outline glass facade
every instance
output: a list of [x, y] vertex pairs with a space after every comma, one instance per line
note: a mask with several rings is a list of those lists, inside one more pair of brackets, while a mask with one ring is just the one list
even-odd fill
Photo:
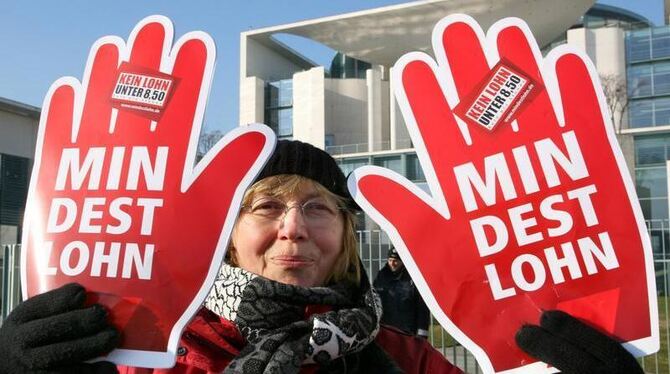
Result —
[[650, 233], [655, 259], [666, 259], [668, 250], [669, 221], [668, 206], [668, 194], [666, 160], [670, 159], [670, 134], [651, 135], [635, 137], [635, 168], [636, 190], [645, 220]]
[[630, 66], [627, 71], [628, 95], [633, 98], [640, 98], [657, 95], [670, 95], [670, 60], [653, 63], [643, 63]]
[[337, 159], [338, 164], [346, 176], [357, 168], [367, 165], [374, 165], [386, 168], [394, 171], [404, 176], [414, 182], [425, 182], [425, 177], [419, 163], [418, 158], [415, 153], [402, 153], [404, 154], [384, 155], [375, 155], [366, 157], [350, 158], [345, 158]]
[[373, 161], [374, 165], [382, 167], [404, 174], [404, 163], [400, 154], [395, 156], [373, 157]]
[[670, 26], [629, 30], [626, 34], [627, 86], [629, 101], [629, 127], [634, 128], [664, 126], [670, 125]]
[[1, 154], [0, 157], [0, 246], [8, 244], [15, 244], [20, 242], [21, 230], [30, 174], [30, 160], [23, 157]]
[[345, 55], [338, 52], [332, 60], [330, 70], [330, 78], [349, 79], [355, 78], [360, 79], [364, 79], [366, 76], [366, 71], [371, 68], [371, 64]]
[[292, 79], [276, 81], [266, 83], [265, 90], [265, 123], [275, 131], [279, 139], [290, 139], [293, 134], [293, 115], [292, 111], [293, 97]]
[[660, 26], [662, 27], [645, 28], [629, 31], [626, 35], [626, 55], [628, 63], [633, 63], [646, 61], [650, 60], [665, 59], [670, 57], [670, 26]]
[[406, 176], [409, 180], [416, 181], [425, 181], [425, 176], [419, 162], [419, 160], [416, 154], [409, 154], [406, 156], [407, 164], [406, 162], [407, 167], [406, 172], [407, 172]]
[[[638, 14], [622, 8], [596, 3], [582, 16], [578, 23], [572, 26], [571, 29], [584, 27], [590, 29], [605, 27], [619, 27], [628, 30], [651, 27], [651, 22], [647, 19]], [[567, 33], [563, 33], [553, 41], [542, 48], [543, 55], [545, 55], [550, 51], [556, 47], [565, 44], [567, 40]]]
[[358, 158], [354, 159], [338, 159], [338, 164], [342, 170], [345, 176], [347, 176], [356, 169], [365, 165], [369, 165], [369, 158]]
[[629, 104], [629, 119], [630, 127], [635, 128], [645, 127], [664, 126], [670, 125], [670, 98], [660, 97], [662, 98], [653, 98], [642, 100], [631, 100]]

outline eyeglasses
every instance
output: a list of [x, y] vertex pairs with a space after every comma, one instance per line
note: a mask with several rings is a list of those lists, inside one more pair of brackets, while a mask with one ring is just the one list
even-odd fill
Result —
[[274, 198], [263, 197], [253, 201], [251, 204], [242, 206], [242, 210], [249, 214], [257, 220], [261, 222], [268, 222], [283, 221], [290, 210], [294, 208], [299, 208], [307, 225], [309, 226], [318, 227], [326, 226], [333, 223], [338, 216], [340, 211], [347, 209], [338, 206], [322, 198], [317, 198], [311, 199], [301, 204], [297, 204], [289, 205], [282, 201]]

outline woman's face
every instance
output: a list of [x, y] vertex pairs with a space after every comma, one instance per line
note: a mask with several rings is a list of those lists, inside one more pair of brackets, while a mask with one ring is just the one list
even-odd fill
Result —
[[[342, 216], [333, 200], [321, 195], [311, 183], [307, 183], [295, 193], [281, 198], [273, 198], [259, 194], [254, 195], [249, 206], [242, 211], [232, 235], [232, 239], [238, 266], [248, 271], [278, 282], [306, 287], [322, 286], [330, 275], [337, 258], [342, 254], [344, 225]], [[335, 215], [330, 218], [321, 209], [332, 209]], [[283, 214], [284, 206], [289, 206], [289, 211]], [[305, 214], [300, 208], [304, 204]]]

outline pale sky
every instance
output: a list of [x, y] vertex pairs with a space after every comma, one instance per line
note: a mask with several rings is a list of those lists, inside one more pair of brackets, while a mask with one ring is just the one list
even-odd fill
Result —
[[[206, 1], [202, 0], [177, 1], [123, 0], [107, 1], [67, 0], [0, 0], [0, 96], [39, 107], [51, 83], [62, 76], [72, 76], [81, 79], [89, 48], [95, 40], [106, 35], [118, 35], [125, 39], [135, 24], [144, 17], [153, 14], [161, 14], [169, 17], [175, 25], [175, 39], [189, 31], [201, 30], [211, 34], [217, 46], [217, 64], [203, 129], [227, 131], [236, 125], [238, 116], [239, 35], [242, 31], [383, 6], [408, 2], [396, 0], [245, 0]], [[618, 6], [639, 13], [659, 25], [663, 22], [663, 0], [607, 0], [600, 3]], [[326, 48], [308, 43], [301, 43], [300, 51], [317, 62], [328, 66], [333, 52]]]

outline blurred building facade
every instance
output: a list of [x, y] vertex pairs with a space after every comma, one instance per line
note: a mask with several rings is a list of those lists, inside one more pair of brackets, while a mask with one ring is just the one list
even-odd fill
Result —
[[20, 297], [19, 269], [20, 261], [19, 252], [15, 250], [15, 244], [20, 242], [22, 226], [31, 169], [33, 162], [40, 112], [39, 108], [0, 97], [0, 323], [12, 308], [19, 303]]
[[15, 244], [20, 242], [23, 213], [26, 199], [31, 168], [33, 161], [40, 112], [39, 108], [0, 97], [0, 248], [7, 244]]

